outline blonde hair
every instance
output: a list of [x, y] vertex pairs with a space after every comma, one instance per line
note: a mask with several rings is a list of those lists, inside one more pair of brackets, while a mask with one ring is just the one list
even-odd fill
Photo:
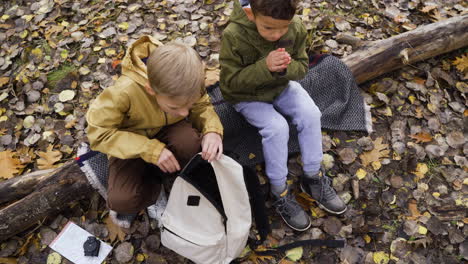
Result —
[[177, 97], [192, 98], [203, 93], [204, 89], [204, 66], [199, 56], [195, 50], [188, 46], [183, 44], [173, 42], [157, 48], [152, 52], [147, 62], [147, 70], [150, 87], [156, 92], [171, 97]]

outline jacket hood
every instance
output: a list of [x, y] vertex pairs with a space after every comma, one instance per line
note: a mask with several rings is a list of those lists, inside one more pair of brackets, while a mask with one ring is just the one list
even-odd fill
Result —
[[234, 4], [233, 11], [230, 18], [230, 22], [236, 23], [251, 29], [255, 29], [256, 31], [256, 24], [249, 20], [242, 6], [244, 5], [248, 5], [250, 1], [244, 0], [237, 0], [239, 1], [234, 1]]
[[150, 36], [143, 36], [132, 44], [127, 50], [124, 58], [122, 61], [122, 75], [127, 76], [136, 82], [140, 85], [145, 86], [148, 82], [146, 60], [154, 49], [158, 47], [163, 45], [162, 43]]

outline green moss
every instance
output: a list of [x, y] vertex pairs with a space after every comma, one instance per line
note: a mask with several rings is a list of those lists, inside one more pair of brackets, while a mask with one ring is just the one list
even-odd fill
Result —
[[58, 82], [64, 78], [71, 72], [76, 71], [77, 69], [74, 65], [68, 64], [64, 64], [57, 69], [52, 71], [49, 73], [48, 73], [47, 77], [49, 85], [51, 88], [55, 88]]

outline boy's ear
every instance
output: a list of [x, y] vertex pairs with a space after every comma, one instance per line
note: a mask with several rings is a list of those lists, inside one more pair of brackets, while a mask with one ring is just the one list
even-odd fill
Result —
[[250, 21], [254, 22], [255, 18], [254, 14], [253, 13], [252, 9], [247, 7], [248, 8], [243, 8], [247, 16]]
[[147, 93], [153, 96], [157, 94], [155, 92], [150, 86], [148, 82], [145, 86], [144, 86]]

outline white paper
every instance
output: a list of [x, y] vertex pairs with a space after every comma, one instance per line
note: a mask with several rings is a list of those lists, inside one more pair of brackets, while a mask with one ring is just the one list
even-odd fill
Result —
[[70, 261], [76, 264], [101, 264], [113, 248], [111, 246], [101, 241], [100, 246], [99, 255], [95, 257], [88, 256], [84, 256], [84, 252], [83, 245], [89, 236], [94, 236], [74, 223], [70, 221], [66, 225], [63, 229], [49, 246], [52, 249], [66, 258]]

